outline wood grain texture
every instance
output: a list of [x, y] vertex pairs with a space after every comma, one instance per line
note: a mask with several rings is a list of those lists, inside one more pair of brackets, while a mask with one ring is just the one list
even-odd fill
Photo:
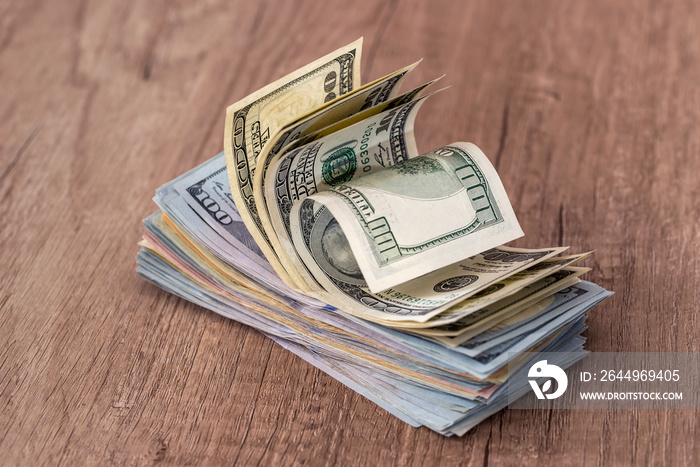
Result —
[[407, 87], [447, 73], [443, 82], [454, 86], [426, 103], [417, 121], [419, 149], [427, 150], [456, 140], [472, 141], [481, 147], [497, 167], [526, 235], [515, 246], [571, 245], [574, 253], [596, 248], [588, 278], [617, 293], [590, 314], [587, 348], [598, 351], [700, 351], [700, 228], [700, 4], [695, 1], [472, 1], [300, 2], [28, 1], [0, 4], [0, 458], [5, 465], [281, 464], [400, 465], [556, 465], [694, 464], [700, 459], [698, 411], [502, 411], [462, 438], [444, 438], [428, 430], [409, 427], [255, 331], [176, 298], [140, 280], [134, 272], [141, 220], [155, 208], [151, 201], [155, 188], [221, 151], [225, 107], [279, 77], [362, 35], [365, 39], [362, 76], [364, 83], [423, 57]]

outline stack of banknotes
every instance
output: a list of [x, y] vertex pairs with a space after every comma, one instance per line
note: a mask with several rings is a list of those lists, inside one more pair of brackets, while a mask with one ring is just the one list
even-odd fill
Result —
[[589, 254], [562, 255], [566, 247], [526, 249], [501, 246], [523, 235], [500, 179], [485, 155], [472, 143], [454, 143], [420, 155], [413, 136], [414, 118], [434, 81], [402, 94], [398, 88], [417, 63], [360, 87], [360, 40], [312, 63], [230, 106], [226, 115], [224, 152], [159, 188], [154, 199], [159, 209], [144, 220], [145, 232], [137, 258], [137, 273], [169, 292], [261, 331], [284, 347], [413, 426], [424, 426], [446, 435], [461, 435], [508, 403], [508, 397], [529, 391], [526, 378], [507, 377], [520, 367], [525, 373], [536, 352], [560, 352], [556, 365], [571, 365], [583, 349], [586, 311], [611, 294], [598, 286], [578, 278], [589, 269], [573, 266]]

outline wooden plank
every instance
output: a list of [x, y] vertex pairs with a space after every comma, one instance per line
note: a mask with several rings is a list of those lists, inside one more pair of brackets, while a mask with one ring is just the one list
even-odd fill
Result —
[[695, 411], [502, 411], [462, 438], [444, 438], [426, 429], [411, 428], [254, 331], [175, 298], [140, 280], [133, 272], [141, 219], [153, 210], [153, 189], [221, 150], [225, 107], [260, 87], [361, 35], [365, 36], [363, 82], [424, 57], [407, 87], [447, 73], [443, 82], [454, 87], [432, 98], [418, 116], [418, 147], [427, 150], [458, 139], [476, 142], [497, 166], [526, 235], [517, 246], [571, 245], [574, 251], [596, 250], [588, 278], [617, 293], [591, 313], [588, 348], [599, 351], [698, 351], [700, 178], [700, 87], [699, 5], [691, 1], [544, 1], [436, 2], [197, 2], [12, 2], [0, 7], [0, 317], [0, 456], [6, 464], [100, 464], [191, 463], [483, 465], [492, 464], [690, 464], [700, 457]]

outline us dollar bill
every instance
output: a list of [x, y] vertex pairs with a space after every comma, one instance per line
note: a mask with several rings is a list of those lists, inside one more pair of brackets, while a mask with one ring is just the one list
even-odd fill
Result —
[[[226, 242], [250, 257], [261, 262], [267, 263], [254, 239], [247, 230], [234, 202], [229, 183], [225, 159], [222, 154], [201, 165], [197, 169], [186, 174], [174, 184], [174, 188], [193, 210], [198, 213], [208, 226], [219, 234]], [[220, 250], [226, 250], [224, 244]]]
[[[538, 262], [534, 262], [525, 269], [517, 272], [500, 281], [491, 283], [486, 287], [480, 288], [478, 292], [462, 299], [457, 303], [425, 322], [387, 322], [382, 324], [398, 329], [408, 331], [431, 328], [435, 330], [426, 332], [447, 332], [445, 326], [460, 320], [496, 302], [520, 291], [525, 287], [546, 277], [589, 256], [591, 252], [581, 254], [559, 257], [545, 258]], [[506, 247], [501, 247], [493, 250], [498, 251]], [[506, 258], [506, 261], [511, 261], [511, 258]]]
[[253, 181], [258, 156], [270, 137], [282, 127], [328, 102], [348, 93], [357, 87], [360, 81], [360, 60], [362, 38], [355, 42], [333, 52], [263, 88], [227, 108], [224, 143], [231, 193], [241, 218], [265, 255], [273, 258], [274, 254], [260, 220], [254, 198]]
[[268, 142], [259, 155], [254, 180], [254, 194], [258, 205], [264, 204], [262, 196], [263, 194], [256, 185], [264, 185], [265, 175], [265, 170], [274, 158], [278, 154], [291, 143], [298, 140], [302, 140], [310, 135], [339, 122], [343, 121], [356, 114], [366, 111], [392, 99], [397, 96], [404, 78], [420, 63], [417, 62], [358, 88], [333, 101], [328, 103], [281, 128]]
[[418, 155], [413, 133], [414, 118], [428, 95], [397, 106], [379, 107], [385, 110], [362, 119], [358, 122], [319, 138], [310, 143], [279, 155], [270, 166], [266, 179], [264, 200], [269, 214], [276, 247], [280, 254], [280, 260], [288, 271], [295, 271], [297, 283], [307, 292], [316, 292], [320, 288], [317, 280], [305, 273], [305, 267], [292, 241], [290, 214], [293, 206], [309, 196], [357, 178], [362, 177], [406, 161]]
[[569, 267], [560, 270], [534, 283], [527, 286], [518, 292], [481, 309], [471, 315], [467, 316], [456, 322], [437, 328], [413, 331], [422, 335], [434, 337], [443, 343], [452, 346], [456, 346], [469, 340], [539, 301], [579, 282], [578, 277], [588, 270], [585, 268]]
[[305, 265], [309, 266], [309, 272], [319, 279], [319, 287], [322, 291], [321, 300], [346, 313], [382, 324], [394, 323], [397, 328], [410, 322], [425, 322], [447, 309], [454, 303], [478, 292], [531, 265], [535, 264], [561, 252], [564, 248], [533, 250], [498, 247], [390, 289], [374, 293], [369, 290], [345, 240], [333, 217], [324, 206], [307, 204], [300, 214], [303, 223], [305, 250], [301, 253]]
[[[404, 160], [378, 173], [351, 180], [347, 175], [355, 159], [353, 145], [346, 143], [333, 148], [333, 152], [328, 151], [323, 172], [332, 188], [315, 194], [292, 207], [289, 223], [295, 249], [300, 252], [306, 249], [305, 238], [308, 234], [303, 217], [316, 203], [324, 206], [343, 233], [358, 269], [372, 292], [378, 292], [408, 281], [517, 238], [523, 235], [505, 191], [495, 170], [483, 153], [472, 143], [455, 143], [410, 160]], [[323, 276], [318, 267], [311, 267], [315, 275]], [[367, 135], [380, 130], [368, 127]], [[312, 264], [320, 260], [312, 253]], [[319, 242], [319, 238], [311, 238], [311, 243]]]
[[[253, 193], [259, 219], [265, 233], [275, 253], [271, 264], [279, 274], [287, 276], [290, 272], [279, 262], [275, 260], [285, 253], [279, 251], [279, 245], [269, 219], [269, 214], [266, 207], [264, 190], [266, 175], [270, 165], [278, 155], [283, 158], [284, 152], [290, 148], [290, 144], [317, 132], [338, 122], [346, 121], [352, 116], [359, 113], [367, 116], [366, 110], [379, 108], [380, 104], [387, 102], [393, 102], [406, 75], [419, 64], [415, 63], [359, 88], [331, 102], [283, 127], [269, 140], [258, 156], [257, 165], [253, 182]], [[412, 93], [417, 94], [422, 91], [423, 86]]]

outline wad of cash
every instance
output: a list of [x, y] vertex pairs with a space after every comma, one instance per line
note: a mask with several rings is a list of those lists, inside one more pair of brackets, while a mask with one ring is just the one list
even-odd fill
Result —
[[[412, 136], [415, 117], [436, 81], [401, 94], [399, 87], [417, 63], [361, 87], [360, 82], [361, 39], [278, 80], [228, 108], [225, 125], [224, 152], [159, 188], [154, 199], [159, 209], [144, 220], [144, 233], [137, 259], [137, 274], [171, 293], [261, 331], [276, 342], [411, 425], [427, 427], [445, 435], [461, 435], [508, 403], [507, 390], [526, 393], [525, 381], [508, 381], [506, 367], [516, 362], [525, 369], [531, 361], [517, 358], [528, 352], [583, 352], [586, 311], [611, 294], [598, 286], [578, 278], [589, 269], [573, 265], [590, 254], [562, 255], [566, 247], [522, 249], [502, 245], [523, 235], [499, 176], [482, 151], [472, 143], [456, 142], [421, 155]], [[575, 362], [570, 358], [555, 363], [564, 368]]]

